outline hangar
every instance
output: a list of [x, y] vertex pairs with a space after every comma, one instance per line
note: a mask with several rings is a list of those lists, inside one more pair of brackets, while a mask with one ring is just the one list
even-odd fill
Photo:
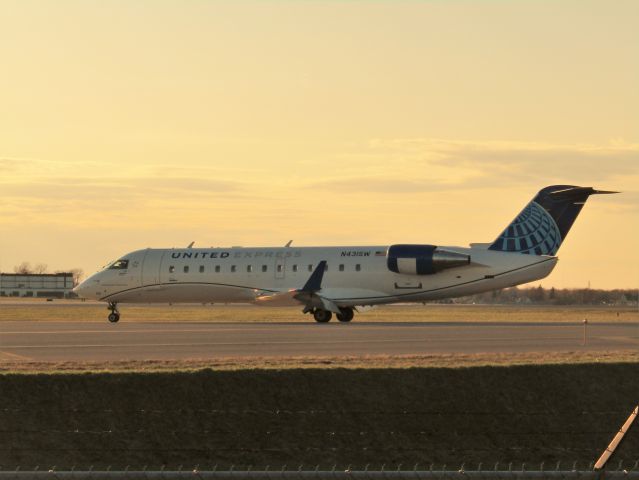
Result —
[[18, 274], [0, 273], [0, 296], [5, 297], [9, 296], [14, 297], [36, 297], [59, 298], [67, 298], [75, 296], [72, 291], [74, 286], [72, 273], [36, 274]]

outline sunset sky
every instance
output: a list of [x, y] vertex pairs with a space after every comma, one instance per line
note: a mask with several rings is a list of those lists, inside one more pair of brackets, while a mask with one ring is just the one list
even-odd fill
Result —
[[223, 1], [185, 0], [57, 1], [0, 0], [0, 271], [11, 272], [20, 261], [48, 264], [50, 270], [79, 267], [90, 273], [126, 252], [143, 247], [258, 245], [326, 245], [412, 243], [467, 246], [470, 242], [492, 241], [542, 186], [563, 183], [623, 191], [620, 195], [591, 197], [559, 253], [560, 264], [542, 286], [635, 289], [639, 284], [639, 2], [634, 0], [404, 1]]

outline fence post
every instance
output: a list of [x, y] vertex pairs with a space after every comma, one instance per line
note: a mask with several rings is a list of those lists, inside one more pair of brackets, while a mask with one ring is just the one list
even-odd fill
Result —
[[583, 323], [583, 345], [586, 346], [587, 344], [587, 330], [588, 322], [587, 318], [584, 318]]

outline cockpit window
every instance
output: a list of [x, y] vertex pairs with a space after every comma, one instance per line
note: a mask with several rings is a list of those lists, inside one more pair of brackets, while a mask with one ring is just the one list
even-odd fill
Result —
[[122, 259], [114, 262], [109, 268], [110, 269], [127, 269], [128, 267], [129, 261], [126, 259]]

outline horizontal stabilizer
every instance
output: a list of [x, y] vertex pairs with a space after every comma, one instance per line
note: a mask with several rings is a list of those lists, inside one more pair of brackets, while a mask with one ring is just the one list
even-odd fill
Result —
[[470, 243], [470, 248], [483, 249], [485, 250], [489, 248], [492, 244], [493, 243]]

